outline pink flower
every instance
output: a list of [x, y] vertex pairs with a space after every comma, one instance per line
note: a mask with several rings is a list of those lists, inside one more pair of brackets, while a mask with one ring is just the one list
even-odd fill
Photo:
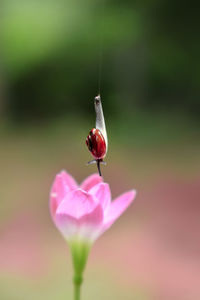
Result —
[[132, 202], [136, 195], [136, 191], [132, 190], [125, 193], [120, 196], [115, 200], [111, 202], [111, 194], [109, 186], [107, 183], [102, 182], [102, 177], [96, 174], [94, 174], [85, 179], [79, 187], [72, 176], [63, 170], [61, 173], [57, 174], [52, 187], [50, 195], [50, 209], [52, 218], [55, 224], [68, 242], [81, 241], [91, 244], [116, 221]]

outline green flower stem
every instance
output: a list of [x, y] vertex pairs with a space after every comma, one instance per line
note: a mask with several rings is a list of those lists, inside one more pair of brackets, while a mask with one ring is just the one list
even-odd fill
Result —
[[81, 293], [80, 294], [81, 290], [81, 283], [77, 283], [74, 278], [74, 300], [80, 300], [80, 295]]
[[73, 241], [70, 243], [70, 247], [73, 261], [74, 273], [73, 284], [74, 282], [74, 300], [80, 300], [81, 284], [82, 286], [83, 278], [83, 274], [86, 264], [87, 261], [90, 248], [90, 246], [88, 243], [81, 241]]

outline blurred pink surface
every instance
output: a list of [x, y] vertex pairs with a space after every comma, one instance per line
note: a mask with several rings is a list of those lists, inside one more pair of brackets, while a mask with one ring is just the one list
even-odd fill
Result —
[[[153, 299], [181, 299], [200, 299], [200, 238], [199, 234], [200, 228], [200, 220], [199, 216], [200, 206], [199, 196], [200, 192], [200, 182], [199, 177], [190, 181], [172, 176], [168, 177], [160, 176], [155, 179], [153, 184], [149, 185], [148, 182], [135, 185], [139, 191], [137, 199], [124, 216], [97, 242], [92, 250], [87, 268], [95, 268], [101, 266], [103, 271], [114, 273], [121, 282], [130, 287], [137, 284], [152, 292]], [[18, 274], [19, 276], [42, 277], [51, 269], [52, 260], [61, 255], [66, 256], [66, 250], [51, 222], [48, 213], [48, 198], [45, 203], [38, 214], [38, 201], [33, 205], [33, 209], [28, 210], [28, 204], [25, 211], [17, 210], [12, 218], [9, 218], [1, 224], [0, 259], [0, 268], [2, 272]], [[111, 179], [113, 185], [116, 179]], [[31, 195], [32, 202], [35, 196]], [[115, 192], [119, 193], [117, 187]]]

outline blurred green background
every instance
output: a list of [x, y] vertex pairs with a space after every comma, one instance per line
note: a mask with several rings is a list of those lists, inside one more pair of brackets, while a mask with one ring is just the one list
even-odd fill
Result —
[[139, 191], [136, 201], [117, 223], [97, 241], [91, 253], [85, 276], [83, 299], [169, 300], [200, 300], [200, 239], [199, 235], [200, 225], [200, 154], [200, 69], [199, 10], [191, 3], [170, 1], [74, 0], [7, 0], [0, 3], [0, 144], [0, 300], [72, 299], [72, 268], [67, 246], [54, 227], [49, 215], [48, 204], [49, 191], [55, 174], [64, 168], [80, 182], [87, 176], [96, 171], [95, 166], [85, 166], [91, 157], [85, 145], [85, 138], [95, 122], [93, 99], [98, 92], [99, 64], [101, 65], [101, 93], [109, 140], [109, 150], [107, 158], [107, 166], [102, 169], [105, 181], [110, 182], [113, 198], [131, 187]]

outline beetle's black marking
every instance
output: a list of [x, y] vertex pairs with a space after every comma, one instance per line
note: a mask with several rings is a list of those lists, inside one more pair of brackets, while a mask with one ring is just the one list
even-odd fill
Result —
[[93, 147], [91, 136], [89, 136], [88, 143], [89, 152], [90, 151], [92, 151]]

